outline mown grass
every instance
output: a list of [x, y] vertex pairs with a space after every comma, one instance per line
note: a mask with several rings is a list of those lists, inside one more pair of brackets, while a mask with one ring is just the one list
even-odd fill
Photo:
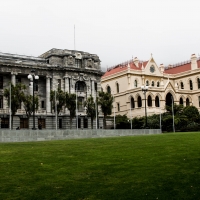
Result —
[[200, 199], [200, 133], [175, 133], [169, 134], [142, 136], [107, 138], [74, 140], [39, 142], [17, 143], [0, 143], [0, 199], [6, 200], [9, 199], [27, 199], [31, 200], [35, 199], [76, 199], [80, 200], [103, 199], [193, 199]]

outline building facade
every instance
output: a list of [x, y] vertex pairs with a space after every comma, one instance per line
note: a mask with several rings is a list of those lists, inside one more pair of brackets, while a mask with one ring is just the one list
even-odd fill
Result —
[[[192, 54], [191, 59], [187, 61], [166, 67], [162, 63], [159, 67], [152, 56], [146, 61], [140, 61], [137, 57], [128, 62], [117, 65], [107, 70], [107, 72], [102, 76], [101, 85], [103, 90], [111, 93], [114, 97], [113, 110], [113, 114], [127, 115], [129, 118], [145, 116], [145, 106], [147, 115], [157, 114], [165, 112], [166, 105], [171, 105], [173, 100], [177, 104], [181, 104], [185, 106], [190, 105], [194, 105], [200, 112], [200, 59], [194, 54]], [[142, 91], [141, 86], [148, 86], [148, 90], [146, 92]], [[146, 106], [144, 105], [146, 100]]]
[[[11, 82], [14, 85], [20, 82], [27, 86], [28, 90], [26, 91], [33, 95], [33, 83], [26, 77], [32, 72], [30, 71], [35, 70], [35, 74], [39, 75], [39, 80], [35, 80], [34, 94], [38, 96], [39, 100], [39, 107], [35, 114], [35, 123], [38, 128], [38, 124], [42, 124], [42, 128], [49, 129], [54, 129], [56, 126], [54, 107], [53, 109], [50, 100], [50, 91], [57, 91], [58, 88], [65, 92], [77, 94], [78, 108], [77, 116], [79, 120], [73, 119], [72, 128], [76, 128], [78, 123], [78, 128], [91, 128], [91, 120], [86, 115], [86, 111], [83, 105], [84, 101], [91, 95], [95, 100], [98, 93], [101, 89], [100, 80], [102, 75], [100, 61], [99, 57], [95, 54], [91, 54], [86, 52], [71, 50], [51, 49], [38, 57], [26, 56], [4, 53], [0, 53], [0, 108], [1, 128], [9, 128], [9, 108], [7, 100], [4, 96], [4, 89], [9, 87]], [[16, 115], [13, 120], [14, 124], [13, 128], [19, 127], [22, 128], [32, 128], [33, 120], [33, 116], [28, 120], [22, 103], [21, 108], [17, 110]], [[69, 119], [69, 111], [64, 107], [60, 113], [59, 113], [57, 121], [57, 127], [61, 129], [66, 129], [70, 128]], [[100, 127], [102, 123], [100, 119], [99, 125]], [[94, 123], [96, 123], [95, 119]]]

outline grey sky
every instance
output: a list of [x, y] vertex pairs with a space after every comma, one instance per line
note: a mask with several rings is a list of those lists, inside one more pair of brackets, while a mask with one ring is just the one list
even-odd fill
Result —
[[199, 12], [200, 4], [200, 0], [33, 0], [1, 0], [0, 9], [0, 52], [9, 53], [14, 53], [28, 55], [37, 56], [53, 48], [68, 49], [74, 49], [74, 24], [75, 26], [75, 49], [96, 54], [100, 57], [102, 68], [110, 67], [130, 59], [137, 56], [141, 60], [148, 60], [152, 52], [155, 61], [158, 65], [162, 63], [165, 65], [172, 64], [186, 60], [189, 60], [192, 53], [200, 54], [200, 17]]

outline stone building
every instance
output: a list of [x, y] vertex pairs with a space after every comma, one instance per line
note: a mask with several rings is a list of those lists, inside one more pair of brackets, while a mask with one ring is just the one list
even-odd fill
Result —
[[[183, 104], [184, 106], [193, 105], [200, 111], [200, 59], [194, 54], [192, 54], [191, 59], [187, 61], [165, 67], [162, 63], [159, 67], [152, 56], [146, 61], [140, 61], [137, 57], [128, 62], [117, 65], [107, 70], [107, 72], [102, 76], [101, 83], [103, 90], [111, 93], [114, 97], [113, 116], [114, 114], [126, 115], [130, 118], [144, 116], [145, 114], [145, 99], [146, 101], [146, 110], [147, 115], [157, 114], [165, 112], [165, 105], [172, 105], [172, 101], [177, 104]], [[142, 91], [141, 86], [148, 86], [148, 90], [146, 92]]]
[[[91, 94], [96, 100], [97, 93], [101, 90], [100, 79], [102, 75], [100, 61], [99, 57], [95, 54], [79, 51], [69, 50], [52, 49], [38, 57], [20, 55], [4, 53], [0, 53], [0, 108], [1, 128], [9, 128], [9, 107], [7, 103], [7, 100], [3, 95], [5, 88], [9, 88], [10, 83], [15, 84], [19, 82], [26, 85], [31, 95], [33, 94], [33, 83], [26, 77], [32, 72], [30, 71], [35, 70], [35, 74], [39, 75], [39, 80], [35, 81], [34, 94], [38, 96], [39, 100], [39, 108], [35, 113], [35, 123], [37, 128], [39, 123], [42, 123], [42, 127], [46, 129], [53, 129], [56, 127], [54, 110], [50, 101], [50, 91], [60, 89], [69, 93], [77, 93], [78, 106], [78, 110], [77, 114], [78, 118], [78, 128], [91, 128], [91, 123], [90, 118], [87, 118], [85, 109], [84, 108], [83, 103]], [[22, 103], [21, 109], [18, 109], [13, 121], [14, 123], [13, 129], [19, 126], [21, 128], [32, 128], [33, 122], [33, 116], [28, 120]], [[69, 120], [69, 111], [63, 107], [63, 110], [59, 113], [57, 121], [57, 127], [61, 129], [67, 129], [70, 127]], [[77, 121], [74, 117], [73, 121], [72, 128], [76, 128]], [[102, 122], [100, 119], [99, 126], [102, 126]], [[97, 123], [95, 119], [93, 123]]]

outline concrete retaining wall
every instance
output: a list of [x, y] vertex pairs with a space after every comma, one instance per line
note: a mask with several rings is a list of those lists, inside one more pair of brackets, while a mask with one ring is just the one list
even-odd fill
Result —
[[16, 142], [37, 141], [58, 140], [74, 139], [81, 138], [92, 138], [103, 137], [124, 136], [136, 135], [153, 134], [160, 134], [162, 130], [158, 129], [140, 129], [124, 130], [120, 129], [116, 130], [108, 130], [100, 129], [96, 130], [92, 129], [82, 130], [78, 130], [74, 129], [70, 130], [22, 130], [6, 130], [8, 129], [2, 130], [1, 128], [0, 133], [0, 142]]

